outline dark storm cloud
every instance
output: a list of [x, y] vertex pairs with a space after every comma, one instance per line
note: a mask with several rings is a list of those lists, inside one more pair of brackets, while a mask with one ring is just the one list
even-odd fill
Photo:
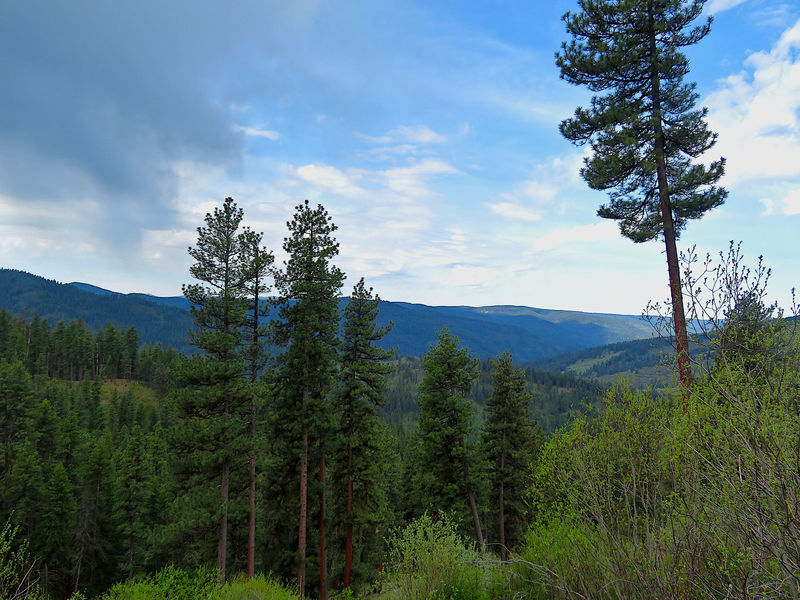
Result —
[[10, 167], [3, 169], [0, 192], [33, 199], [48, 197], [47, 173], [39, 172], [43, 165], [56, 165], [60, 169], [86, 175], [97, 187], [113, 196], [134, 196], [160, 202], [169, 176], [167, 160], [188, 159], [220, 163], [235, 161], [241, 150], [241, 136], [232, 131], [226, 108], [212, 102], [214, 92], [204, 77], [212, 78], [219, 58], [218, 46], [227, 25], [224, 14], [198, 13], [176, 2], [26, 2], [4, 2], [0, 12], [0, 76], [5, 88], [0, 97], [0, 141]]

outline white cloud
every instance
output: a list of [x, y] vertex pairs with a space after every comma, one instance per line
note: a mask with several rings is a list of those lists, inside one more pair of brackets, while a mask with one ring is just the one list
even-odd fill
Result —
[[787, 193], [785, 197], [782, 200], [782, 206], [781, 208], [784, 215], [793, 215], [800, 214], [800, 189], [794, 189]]
[[391, 190], [410, 197], [424, 197], [432, 195], [432, 191], [427, 185], [427, 179], [437, 176], [460, 174], [460, 171], [445, 161], [431, 158], [420, 161], [409, 166], [393, 168], [383, 171], [383, 176], [386, 186]]
[[737, 6], [747, 1], [748, 0], [712, 0], [705, 8], [705, 12], [710, 14], [714, 14], [728, 10]]
[[158, 260], [163, 257], [165, 249], [171, 249], [178, 248], [184, 250], [195, 243], [198, 235], [195, 231], [187, 230], [169, 229], [171, 230], [143, 230], [142, 235], [142, 253], [145, 258], [153, 260]]
[[404, 143], [418, 144], [422, 145], [441, 144], [446, 142], [448, 138], [444, 135], [437, 132], [425, 125], [410, 125], [406, 126], [399, 126], [393, 129], [384, 135], [378, 136], [372, 136], [355, 131], [355, 136], [368, 142], [381, 144]]
[[352, 198], [364, 196], [365, 191], [354, 183], [353, 178], [344, 172], [332, 166], [323, 164], [309, 164], [296, 169], [296, 174], [303, 180], [318, 188], [346, 197]]
[[535, 250], [541, 252], [559, 248], [566, 245], [576, 243], [589, 243], [616, 239], [620, 237], [619, 229], [615, 223], [608, 221], [568, 228], [561, 228], [555, 229], [536, 239], [534, 243]]
[[447, 141], [446, 136], [442, 135], [423, 125], [417, 125], [415, 126], [401, 126], [393, 130], [390, 134], [398, 138], [406, 140], [413, 143], [426, 144], [440, 144]]
[[280, 138], [279, 132], [272, 130], [268, 130], [245, 126], [235, 125], [234, 129], [243, 133], [248, 136], [261, 137], [276, 141]]
[[496, 279], [496, 272], [488, 268], [477, 266], [458, 264], [452, 267], [449, 277], [446, 283], [452, 286], [486, 287]]
[[560, 189], [553, 183], [540, 180], [529, 180], [520, 184], [517, 189], [517, 194], [535, 201], [542, 203], [550, 203], [555, 197]]
[[515, 203], [507, 202], [498, 202], [500, 203], [489, 204], [489, 208], [495, 213], [501, 216], [512, 219], [533, 222], [542, 220], [542, 214], [530, 208], [525, 207]]
[[388, 135], [376, 136], [372, 136], [355, 131], [354, 136], [356, 137], [372, 143], [388, 144], [394, 141], [392, 137]]
[[794, 26], [784, 32], [772, 50], [753, 53], [745, 60], [745, 70], [721, 81], [718, 89], [707, 97], [705, 103], [709, 108], [709, 126], [720, 134], [718, 143], [709, 153], [712, 157], [725, 156], [727, 160], [725, 184], [731, 186], [746, 181], [800, 177], [800, 51], [800, 20]]

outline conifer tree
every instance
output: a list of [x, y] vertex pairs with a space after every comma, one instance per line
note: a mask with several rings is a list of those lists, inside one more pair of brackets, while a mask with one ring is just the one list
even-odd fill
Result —
[[275, 277], [280, 294], [280, 321], [276, 323], [276, 341], [287, 348], [278, 358], [277, 384], [279, 389], [272, 416], [280, 437], [285, 437], [286, 445], [282, 447], [294, 455], [287, 460], [296, 463], [299, 482], [297, 527], [298, 537], [297, 572], [298, 594], [304, 597], [306, 580], [308, 516], [308, 474], [310, 461], [315, 457], [319, 466], [320, 599], [326, 595], [325, 522], [325, 444], [333, 423], [329, 392], [337, 360], [338, 332], [338, 297], [344, 277], [343, 272], [331, 263], [340, 248], [333, 235], [337, 227], [321, 204], [312, 209], [307, 200], [298, 206], [291, 222], [287, 223], [290, 234], [284, 241], [283, 248], [288, 256], [283, 268]]
[[524, 370], [514, 368], [512, 356], [506, 351], [494, 361], [493, 386], [486, 405], [486, 421], [482, 432], [483, 444], [489, 464], [489, 478], [492, 490], [492, 504], [496, 512], [501, 560], [508, 560], [510, 547], [521, 541], [525, 525], [525, 507], [524, 498], [527, 488], [528, 471], [539, 439], [538, 428], [529, 418], [529, 403], [531, 396], [525, 389], [526, 380]]
[[247, 572], [249, 579], [254, 578], [255, 568], [256, 496], [256, 473], [257, 393], [256, 384], [260, 373], [266, 364], [267, 358], [265, 344], [269, 331], [267, 319], [271, 287], [266, 282], [273, 272], [274, 257], [271, 251], [261, 245], [263, 235], [246, 228], [240, 239], [243, 262], [245, 266], [243, 281], [244, 291], [250, 302], [244, 334], [244, 356], [251, 386], [250, 393], [249, 436], [249, 507], [248, 529]]
[[33, 392], [31, 377], [21, 361], [7, 362], [0, 361], [0, 447], [0, 478], [3, 484], [3, 488], [7, 489], [9, 475], [13, 467], [18, 444], [26, 438], [27, 422], [31, 416]]
[[224, 583], [227, 558], [229, 501], [232, 462], [240, 455], [243, 437], [241, 412], [247, 399], [242, 374], [244, 365], [239, 349], [242, 329], [246, 322], [248, 304], [243, 283], [247, 271], [242, 262], [242, 248], [238, 230], [244, 213], [231, 198], [226, 198], [222, 206], [205, 216], [206, 227], [199, 227], [197, 245], [188, 249], [195, 262], [189, 270], [198, 283], [183, 286], [183, 294], [190, 303], [195, 328], [190, 334], [191, 343], [204, 353], [185, 360], [180, 375], [190, 387], [183, 390], [179, 397], [183, 426], [179, 428], [180, 442], [186, 462], [184, 466], [189, 489], [200, 493], [215, 479], [219, 481], [219, 498], [211, 512], [216, 516], [218, 530], [217, 559], [220, 581]]
[[420, 439], [419, 456], [422, 486], [421, 493], [427, 508], [446, 511], [452, 510], [471, 514], [477, 542], [481, 549], [484, 545], [475, 492], [474, 468], [467, 444], [467, 438], [472, 429], [472, 407], [465, 395], [469, 393], [479, 373], [479, 361], [471, 357], [467, 349], [459, 349], [459, 339], [444, 328], [437, 335], [437, 344], [431, 347], [424, 359], [424, 375], [419, 387], [419, 433]]
[[87, 588], [98, 594], [105, 590], [118, 576], [119, 542], [119, 524], [117, 516], [117, 475], [114, 468], [112, 443], [110, 432], [105, 431], [101, 436], [93, 440], [87, 438], [81, 453], [77, 476], [80, 489], [77, 500], [72, 571], [73, 591]]
[[380, 425], [378, 410], [385, 402], [386, 376], [393, 368], [387, 361], [394, 355], [394, 351], [382, 349], [375, 344], [391, 330], [392, 324], [380, 328], [376, 324], [380, 301], [377, 295], [373, 296], [371, 288], [367, 289], [363, 277], [355, 286], [351, 297], [344, 310], [343, 343], [335, 411], [339, 419], [337, 430], [336, 484], [337, 498], [346, 498], [344, 525], [344, 562], [343, 585], [345, 589], [350, 589], [354, 550], [354, 528], [359, 530], [364, 545], [375, 531], [380, 512], [380, 462], [379, 433]]
[[561, 134], [576, 144], [590, 143], [593, 151], [580, 173], [592, 189], [610, 190], [610, 204], [599, 207], [598, 216], [618, 220], [622, 234], [638, 244], [663, 235], [666, 251], [680, 378], [685, 391], [690, 380], [689, 347], [683, 303], [676, 240], [689, 219], [695, 219], [724, 202], [727, 192], [715, 185], [724, 173], [724, 158], [705, 166], [694, 161], [714, 145], [717, 135], [708, 130], [705, 120], [707, 110], [694, 107], [698, 98], [694, 84], [683, 83], [690, 66], [681, 48], [697, 43], [709, 33], [711, 18], [697, 28], [690, 25], [701, 15], [705, 0], [579, 0], [580, 11], [563, 15], [572, 40], [564, 43], [556, 58], [563, 79], [575, 85], [584, 85], [594, 92], [608, 92], [592, 98], [590, 108], [577, 108], [575, 116], [560, 123]]

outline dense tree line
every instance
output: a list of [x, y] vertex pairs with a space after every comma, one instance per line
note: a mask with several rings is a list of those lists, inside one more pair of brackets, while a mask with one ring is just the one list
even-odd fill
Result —
[[[190, 339], [199, 352], [186, 356], [160, 346], [140, 345], [137, 330], [109, 325], [94, 333], [80, 320], [50, 326], [36, 315], [30, 321], [0, 311], [0, 379], [2, 450], [0, 502], [35, 560], [30, 573], [54, 599], [78, 591], [94, 596], [118, 580], [144, 575], [172, 563], [191, 568], [215, 564], [220, 580], [235, 572], [272, 572], [287, 582], [294, 581], [301, 596], [325, 597], [328, 589], [368, 589], [376, 583], [386, 551], [385, 539], [393, 527], [426, 511], [455, 510], [482, 542], [482, 528], [491, 527], [487, 540], [518, 540], [516, 534], [496, 533], [498, 520], [489, 516], [497, 507], [491, 475], [503, 467], [479, 434], [481, 408], [468, 397], [479, 373], [490, 372], [444, 331], [424, 361], [410, 361], [422, 368], [422, 381], [387, 380], [399, 361], [376, 345], [392, 326], [377, 326], [379, 299], [361, 279], [340, 312], [342, 273], [331, 263], [338, 251], [332, 220], [322, 206], [299, 205], [283, 246], [288, 258], [282, 268], [275, 267], [259, 236], [242, 226], [242, 212], [230, 199], [208, 216], [191, 251], [195, 283], [185, 286], [195, 324]], [[401, 382], [422, 400], [423, 426], [417, 429], [414, 411], [404, 426], [390, 427], [382, 412], [390, 392]], [[451, 455], [447, 434], [439, 428], [437, 401], [451, 406], [461, 455]], [[254, 295], [265, 294], [274, 278], [280, 296], [271, 321]], [[448, 353], [463, 358], [455, 397], [448, 376]], [[521, 500], [523, 492], [508, 482], [505, 493], [508, 507]], [[442, 467], [455, 478], [455, 497], [437, 471]], [[528, 396], [524, 393], [520, 416], [528, 423]], [[486, 413], [488, 439], [496, 437], [488, 424], [498, 411]]]

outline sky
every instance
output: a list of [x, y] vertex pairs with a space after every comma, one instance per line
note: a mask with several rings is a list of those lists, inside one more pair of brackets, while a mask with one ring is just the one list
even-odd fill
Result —
[[[567, 36], [561, 15], [577, 8], [576, 0], [280, 1], [140, 0], [136, 2], [7, 0], [0, 6], [0, 264], [64, 282], [83, 281], [117, 291], [175, 296], [190, 279], [188, 249], [204, 216], [231, 195], [245, 212], [245, 224], [261, 232], [280, 265], [287, 222], [303, 199], [322, 204], [334, 218], [341, 252], [335, 263], [348, 274], [344, 296], [361, 277], [384, 299], [439, 305], [514, 305], [639, 315], [647, 304], [669, 296], [663, 241], [636, 244], [621, 236], [616, 223], [595, 216], [608, 195], [588, 189], [578, 173], [587, 150], [560, 137], [557, 124], [591, 99], [591, 92], [560, 80], [553, 56]], [[687, 225], [678, 248], [714, 257], [738, 240], [749, 265], [761, 255], [772, 270], [769, 297], [788, 307], [800, 267], [800, 0], [709, 0], [704, 11], [714, 18], [711, 34], [686, 52], [711, 129], [720, 135], [706, 162], [725, 156], [728, 198], [724, 206]]]

